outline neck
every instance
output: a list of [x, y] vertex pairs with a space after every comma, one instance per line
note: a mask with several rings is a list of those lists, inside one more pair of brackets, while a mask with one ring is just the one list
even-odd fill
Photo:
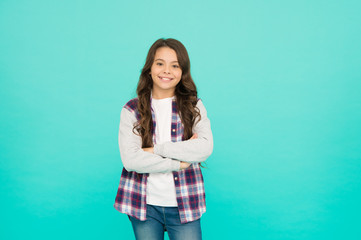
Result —
[[173, 97], [175, 94], [174, 90], [166, 91], [157, 91], [157, 90], [153, 88], [152, 94], [152, 98], [157, 99], [161, 99]]

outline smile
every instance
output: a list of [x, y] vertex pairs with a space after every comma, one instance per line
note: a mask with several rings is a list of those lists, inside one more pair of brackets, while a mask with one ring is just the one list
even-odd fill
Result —
[[173, 80], [173, 78], [161, 77], [159, 77], [160, 80], [165, 82], [169, 82], [169, 81]]

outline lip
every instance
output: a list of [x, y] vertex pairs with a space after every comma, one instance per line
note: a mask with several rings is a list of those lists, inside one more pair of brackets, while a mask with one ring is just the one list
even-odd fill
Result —
[[158, 76], [159, 79], [164, 82], [169, 82], [173, 80], [173, 78], [169, 77], [164, 77]]

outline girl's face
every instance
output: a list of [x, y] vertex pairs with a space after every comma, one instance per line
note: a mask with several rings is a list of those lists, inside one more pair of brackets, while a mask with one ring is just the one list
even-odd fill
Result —
[[165, 98], [174, 96], [175, 87], [181, 79], [182, 75], [182, 71], [178, 62], [177, 56], [175, 51], [168, 47], [162, 47], [157, 49], [151, 69], [150, 73], [153, 81], [153, 90], [152, 94], [154, 98]]

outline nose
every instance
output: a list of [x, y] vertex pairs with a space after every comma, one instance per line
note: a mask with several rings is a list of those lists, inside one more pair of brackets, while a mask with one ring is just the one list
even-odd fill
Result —
[[170, 74], [168, 73], [170, 73], [169, 66], [168, 65], [164, 67], [164, 73]]

